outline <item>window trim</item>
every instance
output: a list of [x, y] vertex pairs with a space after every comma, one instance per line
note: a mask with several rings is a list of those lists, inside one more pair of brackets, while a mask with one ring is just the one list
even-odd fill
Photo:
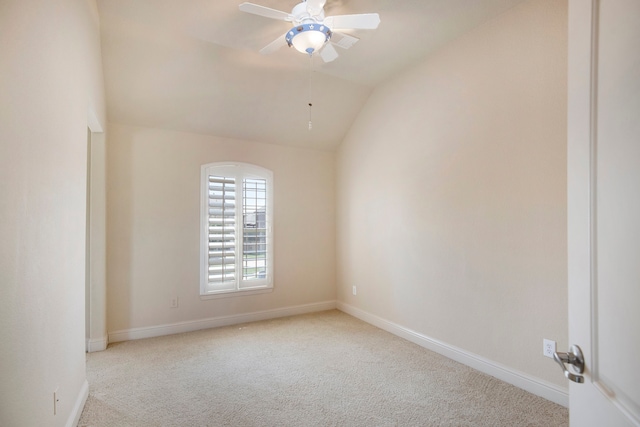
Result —
[[[200, 282], [199, 291], [201, 299], [209, 299], [249, 295], [272, 292], [274, 283], [273, 276], [274, 257], [273, 232], [273, 172], [265, 168], [253, 164], [238, 162], [215, 162], [201, 165], [200, 230]], [[236, 255], [235, 259], [236, 275], [233, 289], [213, 289], [209, 281], [209, 175], [215, 175], [235, 178], [236, 186], [236, 197], [243, 203], [236, 206], [236, 229], [235, 236]], [[265, 279], [255, 279], [255, 286], [247, 287], [242, 286], [243, 281], [242, 274], [243, 223], [242, 206], [244, 205], [243, 180], [254, 178], [266, 180], [266, 210], [265, 214], [266, 228], [267, 273]]]

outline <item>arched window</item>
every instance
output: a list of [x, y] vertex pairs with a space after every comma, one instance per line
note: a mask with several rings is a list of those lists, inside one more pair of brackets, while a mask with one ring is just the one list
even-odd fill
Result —
[[272, 231], [273, 193], [273, 173], [264, 168], [244, 163], [230, 162], [205, 164], [201, 168], [201, 275], [200, 295], [205, 296], [214, 296], [238, 292], [249, 293], [264, 292], [273, 288], [273, 235]]

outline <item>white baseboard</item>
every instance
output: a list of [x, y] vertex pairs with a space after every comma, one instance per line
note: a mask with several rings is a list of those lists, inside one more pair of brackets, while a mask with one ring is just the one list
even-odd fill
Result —
[[531, 393], [566, 407], [570, 406], [568, 392], [555, 385], [523, 373], [482, 357], [421, 334], [347, 304], [338, 301], [335, 308], [384, 330], [444, 356], [499, 379]]
[[322, 302], [295, 306], [236, 315], [226, 316], [169, 324], [147, 327], [129, 329], [111, 332], [107, 335], [109, 343], [168, 335], [230, 325], [277, 318], [321, 311], [331, 310], [336, 308], [336, 300]]
[[108, 344], [108, 338], [109, 337], [105, 336], [97, 339], [87, 339], [86, 342], [86, 351], [90, 353], [93, 352], [102, 351], [106, 349]]
[[77, 426], [89, 394], [89, 385], [87, 380], [85, 380], [80, 391], [68, 420], [67, 419], [66, 427], [75, 427]]

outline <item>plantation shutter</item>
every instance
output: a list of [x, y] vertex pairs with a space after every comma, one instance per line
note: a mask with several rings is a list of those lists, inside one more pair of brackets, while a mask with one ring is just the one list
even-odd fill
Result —
[[236, 278], [236, 182], [235, 178], [209, 175], [208, 180], [208, 284], [217, 289], [234, 289]]
[[201, 207], [200, 228], [201, 232], [200, 273], [200, 294], [204, 297], [212, 297], [217, 294], [227, 294], [235, 292], [261, 292], [273, 288], [273, 269], [272, 208], [272, 171], [249, 164], [220, 162], [201, 165]]

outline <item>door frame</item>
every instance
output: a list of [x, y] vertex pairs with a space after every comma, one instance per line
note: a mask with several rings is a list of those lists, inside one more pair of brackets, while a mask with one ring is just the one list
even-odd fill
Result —
[[87, 197], [86, 204], [87, 208], [86, 247], [85, 253], [86, 259], [85, 307], [86, 331], [86, 352], [92, 352], [105, 350], [108, 344], [107, 326], [106, 287], [106, 144], [104, 128], [97, 118], [95, 112], [90, 109], [88, 113], [87, 182]]

